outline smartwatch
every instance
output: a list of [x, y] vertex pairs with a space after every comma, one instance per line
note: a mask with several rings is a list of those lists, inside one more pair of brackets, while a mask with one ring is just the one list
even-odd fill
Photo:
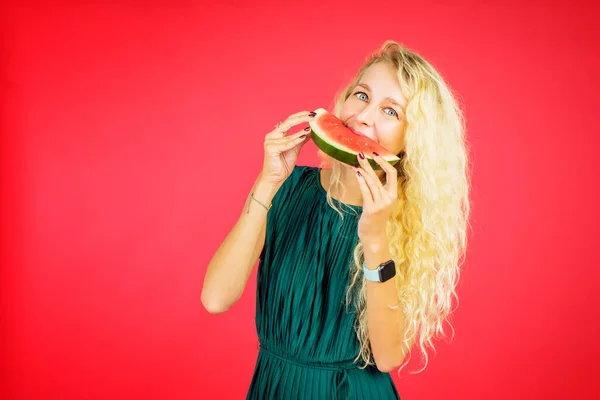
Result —
[[396, 274], [395, 261], [394, 263], [393, 259], [379, 265], [377, 269], [374, 270], [368, 269], [365, 262], [363, 262], [363, 270], [365, 278], [370, 281], [375, 282], [384, 282], [394, 277]]

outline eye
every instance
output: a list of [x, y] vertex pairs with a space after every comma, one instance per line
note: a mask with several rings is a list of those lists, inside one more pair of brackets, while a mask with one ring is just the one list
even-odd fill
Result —
[[398, 118], [399, 117], [397, 112], [392, 108], [388, 108], [390, 107], [386, 108], [383, 110], [388, 110], [392, 113], [387, 113], [387, 114], [396, 118]]
[[364, 101], [366, 101], [368, 100], [368, 96], [363, 92], [359, 92], [361, 91], [355, 93], [356, 98], [357, 96], [360, 100]]

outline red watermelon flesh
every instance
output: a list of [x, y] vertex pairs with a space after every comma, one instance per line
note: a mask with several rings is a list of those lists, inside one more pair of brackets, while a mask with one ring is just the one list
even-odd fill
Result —
[[373, 140], [363, 135], [354, 132], [343, 124], [343, 123], [338, 117], [322, 108], [316, 110], [317, 116], [309, 122], [312, 132], [312, 138], [319, 149], [329, 156], [345, 164], [354, 165], [358, 164], [357, 157], [358, 153], [362, 152], [374, 168], [382, 169], [372, 158], [373, 152], [376, 152], [388, 162], [393, 165], [400, 159], [397, 156], [389, 151]]

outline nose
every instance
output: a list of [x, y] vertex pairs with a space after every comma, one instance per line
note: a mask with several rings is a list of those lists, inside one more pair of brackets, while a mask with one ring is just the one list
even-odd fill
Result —
[[368, 126], [372, 126], [374, 118], [374, 113], [377, 107], [375, 103], [368, 103], [356, 114], [355, 119], [362, 125]]

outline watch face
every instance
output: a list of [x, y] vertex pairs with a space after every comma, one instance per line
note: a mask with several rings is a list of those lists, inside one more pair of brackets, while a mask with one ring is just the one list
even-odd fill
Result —
[[384, 282], [392, 278], [396, 275], [395, 263], [392, 260], [387, 263], [381, 268], [379, 270], [380, 282]]

